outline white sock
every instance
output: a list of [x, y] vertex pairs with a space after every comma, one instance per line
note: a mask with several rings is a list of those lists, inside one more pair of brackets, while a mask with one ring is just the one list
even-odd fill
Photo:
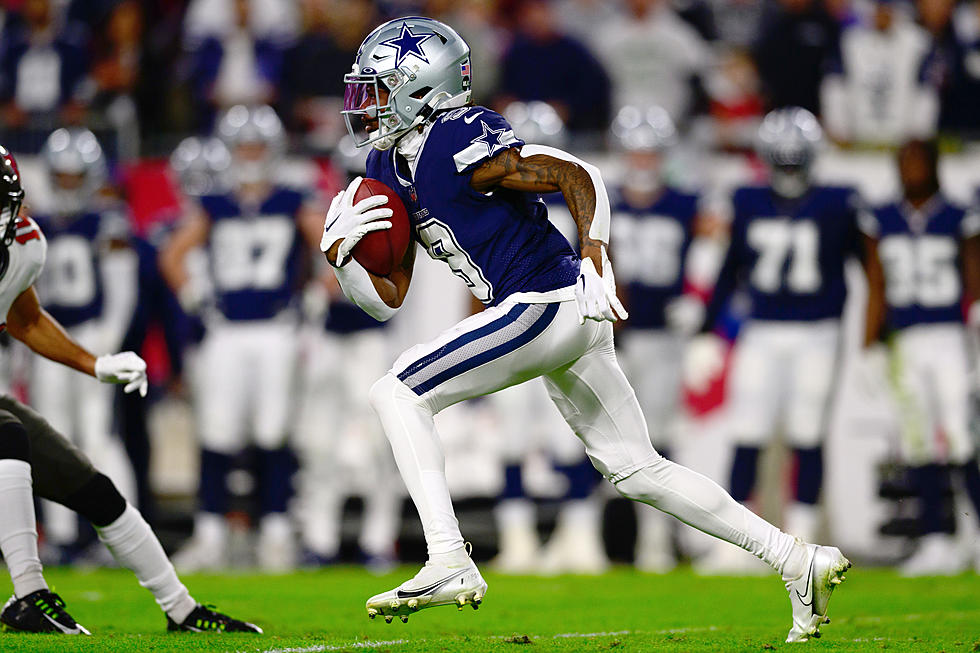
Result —
[[99, 537], [120, 564], [134, 572], [142, 586], [150, 591], [163, 611], [178, 624], [184, 621], [197, 604], [178, 578], [172, 565], [152, 530], [136, 508], [128, 503], [125, 510], [117, 520], [107, 526], [96, 529]]
[[430, 558], [459, 549], [464, 545], [454, 512], [446, 478], [444, 456], [431, 412], [423, 401], [393, 375], [387, 374], [371, 388], [371, 399], [386, 433], [399, 471], [420, 516]]
[[16, 597], [21, 598], [33, 592], [49, 588], [42, 574], [43, 570], [38, 554], [36, 522], [32, 490], [31, 466], [27, 462], [16, 459], [1, 459], [0, 464], [0, 549], [10, 573]]
[[525, 498], [502, 499], [494, 508], [494, 514], [499, 532], [510, 529], [532, 531], [536, 529], [536, 507], [533, 501]]
[[661, 457], [660, 459], [617, 483], [616, 487], [624, 496], [653, 506], [708, 534], [741, 547], [764, 561], [784, 577], [793, 578], [800, 574], [806, 557], [806, 546], [794, 537], [781, 531], [737, 502], [720, 486], [706, 477]]

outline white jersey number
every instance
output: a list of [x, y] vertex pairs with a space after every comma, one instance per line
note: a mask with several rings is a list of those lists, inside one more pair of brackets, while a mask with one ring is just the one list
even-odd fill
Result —
[[43, 278], [43, 299], [45, 303], [69, 307], [77, 307], [86, 306], [94, 300], [98, 289], [98, 280], [92, 251], [93, 243], [84, 237], [75, 235], [65, 235], [49, 241], [46, 263]]
[[483, 272], [472, 260], [468, 254], [459, 245], [451, 229], [446, 225], [435, 219], [431, 219], [418, 226], [419, 238], [432, 259], [445, 261], [453, 274], [463, 280], [474, 296], [482, 302], [487, 303], [493, 300], [493, 289]]
[[[774, 293], [780, 290], [784, 282], [790, 291], [796, 293], [813, 293], [821, 287], [821, 276], [818, 259], [819, 241], [819, 232], [813, 221], [791, 221], [787, 219], [766, 219], [752, 221], [747, 230], [748, 244], [759, 254], [751, 274], [752, 284], [759, 290], [766, 293]], [[785, 278], [783, 273], [788, 258], [789, 265]]]
[[295, 236], [295, 221], [286, 216], [265, 216], [252, 220], [243, 219], [221, 220], [213, 226], [211, 234], [211, 248], [215, 283], [218, 290], [228, 292], [247, 289], [262, 290], [273, 290], [281, 287], [285, 280], [287, 261]]
[[925, 307], [947, 306], [959, 302], [962, 292], [961, 282], [956, 263], [958, 244], [954, 239], [942, 236], [924, 235], [916, 238], [908, 235], [895, 235], [882, 238], [878, 250], [886, 278], [886, 296], [889, 304], [896, 307], [904, 307], [916, 304]]
[[684, 229], [677, 220], [663, 216], [651, 216], [640, 219], [626, 213], [614, 215], [612, 223], [618, 277], [625, 281], [636, 281], [649, 286], [666, 287], [675, 284], [681, 273], [681, 252], [685, 237]]

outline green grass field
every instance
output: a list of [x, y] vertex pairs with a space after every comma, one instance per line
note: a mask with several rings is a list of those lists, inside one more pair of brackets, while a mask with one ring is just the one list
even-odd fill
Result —
[[393, 653], [513, 651], [752, 651], [797, 649], [841, 651], [980, 651], [980, 576], [966, 575], [948, 579], [902, 579], [889, 571], [854, 568], [830, 604], [833, 623], [824, 627], [824, 637], [799, 646], [783, 643], [790, 623], [789, 601], [776, 577], [736, 579], [700, 578], [684, 570], [665, 576], [642, 575], [624, 567], [600, 577], [515, 578], [486, 575], [491, 589], [480, 611], [447, 607], [422, 611], [405, 624], [368, 620], [362, 604], [369, 594], [389, 588], [412, 571], [406, 568], [387, 577], [375, 577], [356, 567], [343, 567], [286, 576], [231, 575], [186, 577], [187, 583], [195, 597], [266, 628], [262, 636], [165, 634], [165, 620], [150, 597], [127, 572], [115, 570], [83, 571], [50, 569], [48, 581], [65, 598], [73, 615], [93, 632], [91, 639], [0, 633], [0, 651], [104, 652], [127, 651], [209, 651], [248, 652], [389, 651]]

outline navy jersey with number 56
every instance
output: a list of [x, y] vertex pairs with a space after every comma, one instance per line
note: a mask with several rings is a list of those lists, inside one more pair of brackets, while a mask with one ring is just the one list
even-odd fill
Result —
[[668, 188], [648, 207], [639, 208], [622, 201], [613, 205], [612, 234], [617, 282], [627, 284], [630, 318], [626, 323], [626, 327], [660, 329], [666, 326], [665, 311], [668, 303], [683, 292], [684, 261], [692, 239], [692, 233], [698, 209], [698, 197]]
[[423, 245], [433, 259], [443, 260], [481, 302], [493, 306], [516, 292], [545, 292], [574, 285], [580, 264], [568, 242], [548, 220], [545, 204], [533, 194], [502, 189], [483, 194], [470, 186], [473, 169], [508, 148], [523, 146], [503, 116], [483, 107], [466, 107], [441, 113], [433, 122], [417, 155], [413, 171], [395, 148], [370, 153], [367, 160], [367, 175], [383, 182], [398, 193], [409, 212], [415, 239]]
[[812, 321], [841, 317], [846, 296], [844, 266], [848, 257], [859, 252], [857, 221], [858, 201], [854, 190], [842, 187], [815, 186], [797, 200], [783, 200], [766, 187], [743, 187], [735, 191], [732, 200], [733, 217], [730, 244], [709, 306], [706, 327], [710, 328], [724, 304], [739, 283], [743, 284], [751, 300], [751, 317], [760, 320], [791, 321]]
[[301, 265], [299, 234], [297, 220], [304, 198], [301, 193], [285, 188], [275, 188], [260, 205], [250, 208], [241, 205], [234, 195], [203, 196], [199, 201], [211, 224], [208, 251], [218, 310], [229, 320], [259, 320], [272, 318], [289, 306], [296, 292]]
[[964, 290], [961, 274], [960, 240], [980, 234], [980, 215], [970, 213], [937, 195], [917, 211], [905, 202], [887, 204], [861, 216], [861, 230], [878, 241], [878, 253], [885, 276], [885, 295], [888, 325], [900, 329], [918, 324], [963, 321], [962, 301]]

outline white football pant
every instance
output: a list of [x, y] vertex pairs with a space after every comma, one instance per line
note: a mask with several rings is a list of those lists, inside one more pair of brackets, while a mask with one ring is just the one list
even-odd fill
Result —
[[959, 324], [934, 324], [913, 326], [902, 330], [895, 335], [891, 361], [893, 390], [900, 412], [900, 428], [903, 453], [910, 464], [919, 465], [943, 461], [959, 465], [968, 461], [975, 452], [969, 429], [969, 396], [970, 392], [969, 361], [964, 328]]
[[827, 320], [816, 322], [783, 322], [754, 320], [748, 322], [739, 334], [735, 348], [730, 381], [730, 397], [729, 401], [730, 429], [736, 444], [762, 447], [773, 439], [781, 424], [791, 447], [812, 448], [820, 445], [826, 433], [839, 364], [840, 324], [838, 320]]
[[372, 386], [371, 400], [382, 421], [400, 471], [420, 515], [430, 556], [448, 553], [463, 546], [446, 481], [444, 458], [432, 416], [449, 405], [543, 375], [553, 401], [579, 438], [596, 468], [626, 497], [648, 503], [701, 530], [749, 550], [780, 571], [792, 559], [801, 557], [794, 539], [747, 510], [710, 479], [662, 458], [652, 447], [640, 406], [615, 357], [612, 323], [588, 320], [580, 326], [574, 301], [545, 304], [522, 304], [506, 301], [458, 323], [431, 342], [410, 348], [398, 359], [392, 369]]
[[229, 455], [239, 453], [249, 442], [249, 434], [258, 447], [274, 450], [284, 446], [292, 425], [292, 417], [295, 406], [295, 385], [298, 330], [294, 322], [288, 319], [239, 322], [216, 321], [208, 323], [206, 336], [196, 356], [195, 368], [195, 411], [201, 443], [204, 448]]
[[352, 494], [360, 494], [364, 500], [363, 524], [359, 541], [362, 551], [370, 555], [391, 556], [398, 535], [402, 490], [395, 475], [394, 461], [378, 420], [368, 401], [368, 392], [372, 381], [384, 372], [389, 359], [385, 330], [369, 329], [343, 335], [327, 332], [315, 325], [306, 332], [301, 410], [296, 435], [297, 452], [301, 463], [301, 479], [298, 485], [303, 543], [308, 550], [325, 557], [336, 556], [341, 542], [341, 513], [344, 499]]

